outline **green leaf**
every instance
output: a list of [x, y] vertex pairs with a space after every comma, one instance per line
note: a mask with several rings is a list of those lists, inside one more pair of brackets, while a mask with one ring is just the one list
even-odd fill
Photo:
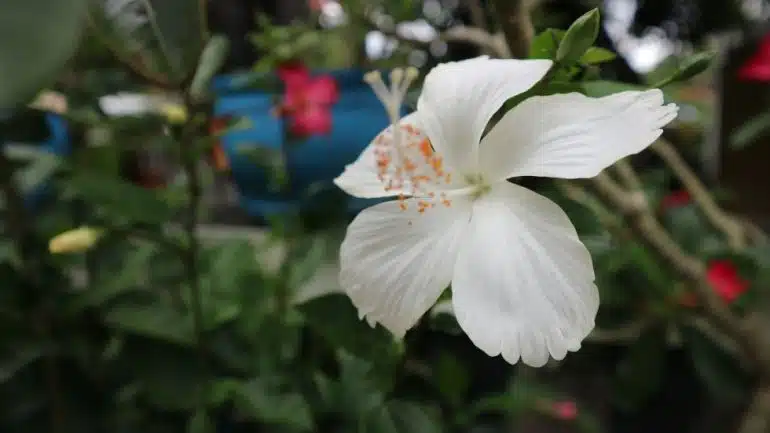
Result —
[[197, 343], [192, 326], [191, 318], [177, 311], [170, 306], [155, 303], [147, 305], [126, 305], [118, 306], [109, 311], [104, 319], [107, 325], [115, 329], [128, 333], [172, 343], [187, 347], [192, 347]]
[[665, 370], [667, 349], [665, 336], [661, 329], [651, 329], [640, 336], [636, 342], [630, 347], [623, 358], [617, 365], [614, 380], [615, 394], [615, 404], [620, 408], [627, 411], [633, 411], [641, 405], [647, 402], [660, 388]]
[[547, 29], [535, 37], [530, 45], [529, 58], [534, 59], [554, 59], [560, 42], [566, 32], [556, 29]]
[[156, 252], [154, 248], [146, 246], [141, 246], [127, 252], [125, 256], [121, 257], [121, 265], [115, 272], [104, 272], [109, 275], [99, 274], [95, 281], [84, 291], [75, 293], [64, 310], [74, 314], [80, 312], [85, 308], [102, 305], [121, 295], [142, 288], [140, 281], [146, 274]]
[[682, 61], [673, 74], [657, 83], [652, 86], [653, 87], [660, 88], [672, 83], [675, 82], [685, 81], [699, 74], [704, 71], [709, 67], [715, 56], [715, 52], [701, 52], [687, 58]]
[[332, 294], [310, 300], [298, 307], [313, 332], [319, 335], [333, 347], [343, 349], [353, 354], [381, 365], [390, 365], [398, 358], [399, 352], [398, 346], [390, 334], [381, 327], [372, 329], [363, 321], [359, 319], [356, 311], [349, 299], [345, 296], [340, 294]]
[[294, 392], [279, 392], [264, 381], [257, 378], [240, 385], [235, 391], [235, 401], [239, 411], [254, 420], [269, 424], [288, 426], [299, 430], [306, 431], [312, 430], [313, 424], [310, 408], [301, 394]]
[[714, 399], [725, 404], [741, 404], [751, 389], [751, 380], [736, 360], [697, 330], [689, 326], [681, 326], [681, 332], [685, 346], [689, 351], [695, 373], [699, 376]]
[[593, 65], [608, 62], [613, 60], [617, 57], [615, 53], [609, 50], [599, 47], [590, 47], [580, 59], [580, 63], [586, 65]]
[[729, 140], [731, 149], [738, 150], [745, 148], [751, 144], [756, 140], [766, 135], [770, 132], [770, 111], [761, 113], [739, 127], [730, 134]]
[[677, 81], [685, 81], [703, 72], [711, 65], [716, 53], [712, 52], [702, 52], [693, 55], [685, 59], [680, 66], [676, 77]]
[[189, 418], [187, 429], [187, 433], [215, 433], [216, 430], [213, 422], [208, 414], [206, 410], [198, 410]]
[[470, 385], [470, 379], [467, 371], [462, 363], [454, 356], [447, 352], [442, 352], [434, 368], [433, 379], [435, 385], [443, 397], [455, 407], [459, 407], [465, 397]]
[[217, 35], [209, 39], [201, 56], [199, 64], [190, 87], [190, 93], [193, 98], [197, 100], [202, 100], [209, 92], [210, 82], [213, 77], [220, 69], [226, 60], [229, 48], [229, 41], [226, 36]]
[[0, 70], [3, 78], [0, 87], [0, 110], [7, 110], [32, 99], [40, 89], [51, 84], [77, 47], [83, 26], [86, 12], [86, 2], [82, 0], [4, 0], [0, 17], [0, 40], [4, 41], [0, 54]]
[[206, 40], [207, 33], [204, 15], [206, 2], [201, 0], [89, 0], [92, 26], [95, 32], [116, 55], [139, 74], [158, 82], [178, 85], [192, 76], [196, 68]]
[[165, 223], [173, 217], [174, 212], [168, 204], [158, 197], [156, 193], [152, 190], [133, 185], [119, 179], [94, 173], [79, 172], [64, 182], [68, 188], [83, 200], [99, 207], [110, 216], [118, 220], [127, 220], [155, 224]]
[[582, 86], [586, 95], [588, 96], [597, 98], [625, 91], [640, 91], [645, 90], [645, 86], [636, 85], [613, 81], [601, 80], [594, 81], [583, 82]]
[[593, 9], [580, 17], [569, 27], [559, 45], [556, 54], [555, 60], [563, 65], [570, 65], [578, 61], [594, 43], [598, 35], [600, 20], [600, 14], [598, 9]]
[[415, 403], [400, 401], [390, 401], [385, 404], [377, 407], [367, 415], [364, 419], [362, 432], [369, 433], [439, 433], [444, 431], [437, 417], [433, 414], [429, 413], [426, 409]]

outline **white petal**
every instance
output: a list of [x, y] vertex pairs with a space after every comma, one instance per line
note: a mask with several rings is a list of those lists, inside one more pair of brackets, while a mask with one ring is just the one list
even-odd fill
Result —
[[495, 180], [518, 176], [537, 176], [561, 178], [587, 178], [594, 177], [605, 168], [626, 156], [640, 152], [657, 139], [662, 133], [662, 128], [676, 117], [678, 108], [673, 104], [663, 105], [663, 94], [659, 89], [640, 92], [624, 92], [600, 98], [591, 98], [577, 93], [563, 94], [529, 98], [507, 113], [501, 120], [484, 138], [480, 152], [482, 171]]
[[470, 215], [470, 203], [465, 199], [460, 198], [454, 200], [450, 208], [439, 204], [420, 215], [417, 210], [417, 199], [406, 199], [407, 211], [401, 210], [399, 201], [393, 201], [379, 204], [362, 211], [350, 225], [341, 247], [340, 258], [340, 283], [358, 310], [361, 317], [365, 317], [370, 324], [380, 323], [398, 337], [402, 337], [435, 302], [450, 282], [458, 248], [458, 242], [467, 226]]
[[499, 110], [505, 101], [529, 89], [543, 77], [553, 63], [549, 60], [526, 60], [492, 59], [485, 57], [441, 64], [432, 69], [426, 77], [416, 110], [420, 113], [423, 127], [437, 152], [445, 157], [449, 165], [458, 169], [474, 169], [477, 161], [476, 154], [481, 137], [493, 114]]
[[[393, 139], [393, 126], [391, 125], [380, 133], [375, 138], [364, 150], [355, 161], [347, 166], [341, 175], [333, 180], [336, 185], [350, 195], [361, 198], [377, 198], [395, 196], [403, 193], [409, 189], [409, 185], [405, 185], [401, 188], [390, 188], [386, 190], [386, 183], [380, 179], [377, 163], [377, 147], [375, 143], [379, 140], [386, 140], [390, 143]], [[418, 116], [416, 112], [402, 118], [399, 123], [400, 126], [410, 125], [418, 131], [420, 127]]]
[[593, 327], [599, 303], [598, 291], [595, 285], [591, 257], [564, 212], [550, 200], [522, 187], [507, 183], [501, 183], [494, 186], [491, 192], [474, 203], [471, 223], [462, 241], [452, 282], [453, 308], [459, 324], [476, 346], [491, 356], [501, 355], [511, 365], [521, 359], [525, 364], [536, 367], [544, 365], [550, 356], [558, 360], [563, 359], [568, 351], [576, 351]]

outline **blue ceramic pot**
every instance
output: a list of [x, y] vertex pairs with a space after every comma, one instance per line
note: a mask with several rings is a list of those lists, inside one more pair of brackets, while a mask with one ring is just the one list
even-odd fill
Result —
[[[337, 80], [339, 91], [339, 101], [331, 108], [333, 123], [331, 134], [320, 136], [314, 136], [285, 147], [282, 120], [270, 113], [279, 95], [259, 91], [238, 89], [242, 76], [221, 76], [214, 81], [214, 90], [217, 94], [214, 110], [214, 116], [246, 117], [250, 122], [249, 128], [230, 132], [222, 138], [221, 144], [230, 162], [232, 176], [241, 197], [241, 204], [251, 216], [261, 218], [282, 214], [313, 206], [314, 198], [318, 199], [323, 193], [338, 190], [332, 180], [341, 173], [346, 165], [354, 161], [360, 153], [378, 133], [388, 126], [389, 120], [381, 103], [363, 80], [364, 71], [352, 69], [323, 72]], [[268, 174], [244, 154], [244, 149], [261, 147], [277, 150], [284, 148], [289, 184], [281, 193], [269, 189]], [[347, 211], [354, 212], [379, 201], [352, 198], [346, 198]]]
[[[48, 138], [39, 144], [40, 148], [55, 155], [64, 156], [69, 154], [71, 150], [71, 145], [69, 136], [67, 123], [63, 117], [52, 113], [46, 113], [44, 117], [45, 123], [48, 133]], [[47, 183], [43, 183], [24, 197], [25, 205], [30, 208], [34, 208], [51, 195], [51, 185]]]

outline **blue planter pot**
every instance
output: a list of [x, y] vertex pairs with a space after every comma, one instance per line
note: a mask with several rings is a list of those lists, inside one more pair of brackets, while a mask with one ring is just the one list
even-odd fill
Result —
[[[48, 133], [48, 138], [39, 144], [40, 148], [45, 151], [55, 155], [64, 156], [69, 154], [71, 150], [71, 145], [69, 135], [69, 130], [65, 119], [61, 116], [51, 113], [46, 113], [44, 117], [45, 123]], [[34, 190], [28, 193], [24, 198], [25, 203], [28, 208], [34, 209], [51, 194], [51, 185], [47, 183], [43, 183]]]
[[[340, 94], [339, 101], [331, 108], [333, 123], [331, 134], [323, 136], [314, 136], [300, 142], [284, 147], [283, 121], [270, 113], [278, 95], [260, 91], [238, 89], [242, 76], [220, 76], [214, 83], [214, 91], [218, 94], [214, 109], [214, 116], [247, 117], [250, 124], [248, 129], [242, 129], [228, 133], [221, 140], [222, 147], [230, 162], [232, 176], [240, 195], [242, 206], [251, 216], [261, 218], [283, 214], [314, 206], [314, 202], [322, 201], [323, 193], [309, 193], [310, 190], [325, 192], [338, 191], [332, 180], [341, 173], [346, 165], [353, 162], [378, 133], [388, 126], [389, 120], [381, 103], [363, 80], [363, 70], [339, 70], [326, 73], [337, 80]], [[279, 150], [285, 147], [286, 165], [290, 183], [282, 192], [270, 191], [268, 174], [243, 153], [245, 149], [259, 147]], [[352, 198], [346, 198], [347, 211], [354, 213], [378, 201]]]

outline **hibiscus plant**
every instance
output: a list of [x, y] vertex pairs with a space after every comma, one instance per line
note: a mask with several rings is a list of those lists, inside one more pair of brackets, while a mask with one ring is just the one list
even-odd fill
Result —
[[[361, 48], [365, 33], [376, 30], [403, 48], [364, 76], [390, 122], [332, 182], [351, 197], [383, 199], [352, 217], [287, 214], [258, 228], [212, 226], [211, 179], [228, 164], [216, 141], [240, 127], [237, 119], [212, 123], [212, 82], [227, 58], [228, 40], [208, 32], [203, 3], [183, 0], [11, 0], [0, 62], [7, 72], [0, 88], [0, 199], [0, 280], [3, 284], [0, 305], [0, 431], [227, 432], [398, 432], [541, 431], [553, 427], [579, 432], [626, 431], [624, 424], [654, 431], [679, 421], [650, 415], [662, 400], [671, 414], [683, 410], [666, 397], [680, 389], [704, 411], [711, 407], [730, 413], [726, 424], [696, 416], [680, 430], [765, 432], [770, 421], [770, 336], [764, 291], [770, 283], [767, 235], [752, 222], [723, 209], [675, 141], [682, 102], [669, 91], [708, 69], [710, 54], [700, 52], [680, 60], [670, 73], [649, 87], [604, 80], [601, 71], [616, 54], [596, 45], [601, 15], [592, 9], [564, 29], [533, 29], [528, 1], [491, 0], [471, 24], [436, 31], [432, 42], [393, 30], [381, 13], [389, 10], [398, 21], [417, 18], [413, 1], [341, 2], [350, 19], [334, 30], [336, 41]], [[335, 128], [328, 110], [339, 98], [335, 82], [312, 72], [324, 57], [310, 55], [327, 36], [310, 26], [274, 27], [265, 22], [251, 40], [273, 50], [255, 69], [270, 67], [282, 84], [272, 115], [287, 117], [285, 136], [301, 147], [305, 138]], [[60, 156], [41, 151], [23, 119], [29, 110], [66, 118], [71, 147]], [[174, 175], [149, 186], [126, 174], [126, 156], [145, 149], [162, 150]], [[167, 95], [176, 105], [113, 114], [104, 109], [103, 96], [136, 90]], [[415, 52], [444, 41], [469, 44], [476, 54], [417, 69], [406, 62]], [[294, 41], [296, 46], [274, 44], [276, 37]]]

